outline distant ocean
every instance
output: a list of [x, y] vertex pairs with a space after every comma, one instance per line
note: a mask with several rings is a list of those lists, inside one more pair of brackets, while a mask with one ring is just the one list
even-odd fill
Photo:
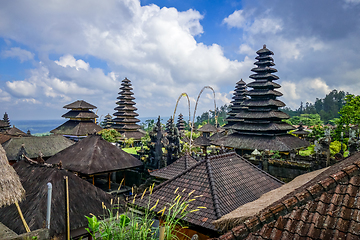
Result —
[[52, 120], [11, 120], [10, 118], [10, 124], [21, 130], [26, 133], [29, 129], [31, 133], [32, 134], [47, 133], [59, 126], [65, 122], [66, 122], [66, 119]]
[[[31, 133], [32, 134], [36, 134], [47, 133], [59, 126], [67, 121], [67, 119], [46, 120], [11, 120], [10, 118], [10, 124], [21, 130], [26, 133], [29, 129]], [[139, 123], [144, 122], [149, 119], [154, 119], [156, 122], [157, 118], [158, 117], [150, 117], [146, 118], [138, 118], [141, 122]], [[166, 124], [166, 123], [169, 118], [165, 117], [166, 118], [160, 118], [162, 119], [161, 123]]]

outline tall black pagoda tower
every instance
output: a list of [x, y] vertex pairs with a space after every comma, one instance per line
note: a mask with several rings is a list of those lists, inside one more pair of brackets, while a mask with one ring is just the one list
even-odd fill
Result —
[[230, 147], [243, 150], [255, 150], [253, 149], [263, 150], [267, 149], [287, 152], [296, 149], [308, 146], [308, 142], [286, 133], [295, 128], [281, 120], [290, 118], [287, 114], [278, 109], [285, 106], [283, 102], [277, 99], [283, 94], [276, 90], [282, 86], [274, 82], [280, 78], [272, 73], [278, 72], [274, 67], [274, 59], [270, 56], [275, 54], [264, 46], [263, 48], [256, 52], [258, 55], [255, 63], [256, 67], [251, 70], [255, 74], [249, 75], [250, 78], [256, 80], [246, 85], [252, 89], [245, 93], [250, 98], [243, 101], [240, 106], [244, 107], [242, 111], [236, 114], [235, 118], [244, 120], [235, 123], [230, 128], [234, 130], [234, 133], [215, 141], [214, 144]]
[[244, 100], [248, 99], [245, 94], [246, 94], [246, 84], [242, 79], [236, 83], [235, 91], [231, 102], [230, 109], [231, 109], [228, 113], [229, 116], [226, 118], [227, 122], [227, 124], [223, 127], [228, 130], [231, 126], [240, 121], [244, 120], [235, 116], [239, 113], [242, 112], [245, 107], [241, 105], [244, 101]]
[[140, 126], [135, 123], [140, 122], [136, 117], [139, 115], [135, 111], [138, 109], [133, 105], [137, 104], [132, 100], [136, 99], [131, 95], [135, 94], [130, 90], [133, 90], [130, 79], [125, 78], [122, 82], [120, 89], [121, 91], [118, 93], [120, 96], [116, 98], [120, 100], [115, 103], [119, 106], [113, 109], [117, 111], [112, 115], [117, 116], [113, 120], [112, 127], [122, 134], [124, 138], [132, 138], [139, 141], [145, 134], [139, 131]]

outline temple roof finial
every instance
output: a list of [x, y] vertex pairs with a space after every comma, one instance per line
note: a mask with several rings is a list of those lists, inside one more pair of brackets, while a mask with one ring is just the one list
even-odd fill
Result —
[[266, 44], [264, 44], [263, 47], [263, 49], [266, 49]]

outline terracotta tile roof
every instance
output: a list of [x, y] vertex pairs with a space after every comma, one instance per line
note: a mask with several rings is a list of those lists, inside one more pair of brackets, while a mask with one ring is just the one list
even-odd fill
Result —
[[257, 215], [252, 217], [229, 231], [218, 239], [316, 239], [360, 239], [360, 153], [358, 153], [338, 164], [334, 165], [309, 182], [263, 210]]
[[[259, 198], [262, 194], [281, 186], [282, 182], [262, 171], [235, 153], [233, 152], [212, 156], [200, 162], [173, 178], [157, 186], [152, 193], [150, 205], [153, 206], [158, 198], [159, 202], [154, 211], [160, 211], [166, 204], [171, 202], [174, 197], [174, 192], [178, 187], [180, 192], [184, 189], [183, 195], [186, 195], [195, 190], [194, 194], [204, 196], [191, 203], [194, 204], [188, 207], [190, 209], [202, 206], [207, 207], [197, 212], [190, 213], [186, 219], [189, 223], [209, 229], [216, 230], [214, 226], [211, 222], [217, 219], [244, 204]], [[138, 199], [135, 203], [139, 206], [144, 207], [148, 207], [148, 198], [144, 197], [142, 200]]]
[[150, 173], [151, 176], [162, 178], [167, 180], [172, 178], [176, 176], [180, 173], [183, 172], [189, 168], [197, 163], [197, 161], [188, 154], [186, 154], [171, 164], [166, 167], [160, 169], [156, 171]]

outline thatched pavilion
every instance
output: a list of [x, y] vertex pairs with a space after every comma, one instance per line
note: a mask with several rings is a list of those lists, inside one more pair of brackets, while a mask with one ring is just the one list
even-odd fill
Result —
[[[84, 228], [88, 225], [87, 220], [84, 216], [89, 216], [93, 214], [97, 216], [103, 215], [102, 202], [109, 208], [111, 199], [110, 195], [95, 187], [91, 184], [72, 173], [65, 170], [50, 166], [46, 166], [25, 160], [15, 164], [14, 168], [18, 175], [26, 191], [26, 199], [19, 204], [23, 212], [25, 218], [31, 230], [43, 228], [46, 219], [47, 203], [47, 184], [49, 181], [52, 185], [51, 217], [50, 226], [57, 236], [65, 231], [65, 215], [64, 176], [68, 176], [69, 182], [70, 218], [71, 238], [80, 235], [87, 233]], [[25, 230], [21, 222], [20, 218], [10, 217], [17, 214], [16, 206], [9, 206], [5, 208], [0, 208], [0, 218], [2, 222], [12, 230], [18, 234], [23, 234]]]
[[251, 70], [256, 74], [249, 75], [254, 81], [246, 85], [253, 89], [247, 91], [245, 95], [251, 97], [242, 102], [240, 106], [244, 108], [234, 116], [240, 120], [229, 127], [234, 132], [220, 139], [213, 141], [215, 145], [222, 145], [226, 147], [231, 147], [243, 151], [264, 150], [268, 149], [285, 152], [288, 152], [294, 149], [299, 149], [308, 146], [309, 143], [287, 133], [289, 130], [294, 130], [294, 127], [282, 121], [290, 117], [278, 108], [286, 106], [283, 102], [277, 99], [283, 94], [276, 90], [282, 86], [272, 81], [278, 80], [280, 78], [273, 74], [278, 71], [274, 68], [274, 59], [270, 56], [275, 54], [264, 46], [263, 48], [256, 52], [259, 55], [255, 58], [259, 61], [255, 62], [256, 67]]
[[45, 160], [59, 152], [74, 144], [74, 142], [60, 135], [52, 135], [50, 136], [46, 136], [38, 137], [34, 136], [24, 137], [17, 137], [11, 138], [7, 141], [2, 144], [6, 152], [7, 157], [10, 163], [12, 164], [17, 161], [22, 160], [22, 153], [32, 159], [38, 158], [41, 153], [43, 159]]
[[94, 182], [95, 175], [104, 174], [108, 174], [109, 188], [110, 190], [110, 179], [111, 173], [122, 170], [139, 167], [143, 165], [141, 161], [110, 143], [106, 141], [99, 135], [90, 135], [79, 142], [56, 154], [47, 160], [47, 163], [57, 164], [61, 161], [63, 168], [79, 174], [86, 177], [92, 177]]
[[15, 171], [9, 164], [5, 151], [1, 145], [0, 146], [0, 201], [0, 208], [3, 206], [14, 204], [14, 203], [19, 202], [25, 197], [25, 191], [20, 181], [19, 177]]

